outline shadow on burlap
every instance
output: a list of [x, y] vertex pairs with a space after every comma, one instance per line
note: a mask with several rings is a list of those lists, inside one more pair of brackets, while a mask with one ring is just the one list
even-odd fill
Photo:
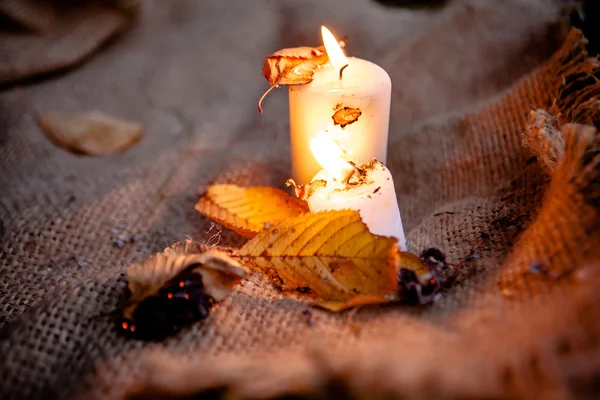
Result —
[[[440, 246], [459, 267], [446, 277], [442, 298], [429, 308], [394, 305], [362, 308], [356, 313], [333, 314], [314, 309], [307, 318], [306, 305], [271, 288], [267, 283], [245, 282], [204, 321], [161, 343], [148, 344], [120, 338], [114, 324], [125, 295], [124, 269], [128, 263], [141, 260], [186, 233], [200, 242], [211, 238], [210, 223], [192, 211], [198, 193], [212, 182], [281, 185], [289, 174], [284, 102], [268, 101], [260, 118], [239, 104], [253, 104], [261, 87], [256, 81], [261, 59], [270, 49], [310, 42], [313, 28], [330, 17], [314, 1], [299, 7], [294, 1], [264, 2], [263, 7], [222, 10], [217, 2], [183, 2], [164, 13], [143, 9], [140, 26], [95, 61], [61, 80], [29, 88], [33, 103], [55, 108], [55, 94], [78, 94], [79, 98], [60, 102], [64, 110], [101, 106], [119, 115], [138, 116], [148, 127], [147, 139], [128, 152], [109, 159], [83, 159], [59, 153], [42, 139], [11, 94], [1, 97], [9, 132], [0, 149], [3, 193], [1, 198], [2, 238], [2, 391], [17, 397], [82, 396], [104, 398], [223, 394], [262, 398], [287, 395], [370, 397], [493, 398], [557, 398], [594, 396], [598, 377], [600, 324], [599, 277], [600, 140], [592, 124], [598, 121], [598, 62], [587, 58], [581, 33], [573, 31], [555, 55], [545, 27], [557, 18], [559, 8], [552, 2], [515, 0], [503, 2], [456, 1], [437, 13], [389, 12], [356, 1], [366, 25], [354, 28], [353, 36], [379, 39], [377, 46], [358, 38], [357, 55], [380, 62], [393, 75], [394, 91], [389, 159], [411, 248], [415, 252], [430, 244]], [[199, 59], [180, 38], [209, 33], [190, 17], [203, 13], [217, 18], [211, 28], [236, 20], [239, 33], [253, 33], [255, 48], [228, 50], [231, 37], [219, 31], [210, 43], [199, 44], [209, 57]], [[110, 232], [119, 223], [129, 234], [144, 233], [142, 239], [121, 249], [112, 246]], [[152, 25], [166, 27], [152, 47], [141, 49], [137, 43], [151, 36]], [[341, 8], [330, 23], [348, 26], [357, 14]], [[110, 71], [96, 93], [82, 93], [80, 88], [93, 83], [100, 72]], [[238, 247], [244, 239], [223, 231], [219, 245]], [[120, 55], [135, 59], [138, 71], [118, 69], [131, 60], [115, 61]], [[212, 63], [234, 63], [230, 70], [215, 71]], [[117, 91], [123, 81], [136, 97]], [[383, 28], [403, 20], [406, 27]], [[228, 81], [212, 82], [227, 71]], [[277, 31], [267, 27], [275, 19]]]
[[34, 77], [61, 71], [80, 63], [96, 51], [101, 46], [131, 25], [138, 10], [137, 0], [86, 0], [74, 1], [52, 0], [3, 0], [0, 4], [0, 86]]

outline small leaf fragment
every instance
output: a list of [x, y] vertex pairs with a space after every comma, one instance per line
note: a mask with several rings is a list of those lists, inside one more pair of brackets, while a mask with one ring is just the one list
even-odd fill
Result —
[[295, 198], [278, 189], [270, 187], [250, 187], [246, 188], [228, 184], [210, 186], [195, 206], [196, 210], [207, 217], [246, 237], [251, 238], [269, 226], [275, 225], [289, 218], [295, 217], [309, 211], [305, 202]]
[[286, 182], [286, 186], [291, 186], [294, 188], [294, 192], [297, 198], [303, 201], [308, 201], [308, 198], [318, 189], [326, 187], [327, 182], [324, 180], [315, 180], [301, 186], [298, 186], [293, 179], [289, 178]]
[[320, 300], [313, 303], [313, 305], [333, 312], [339, 312], [349, 308], [357, 307], [365, 305], [384, 304], [401, 300], [401, 298], [395, 293], [383, 296], [363, 295], [356, 296], [345, 301], [339, 300]]
[[177, 245], [153, 256], [140, 263], [132, 264], [127, 271], [128, 288], [130, 293], [129, 300], [120, 320], [120, 326], [123, 332], [129, 335], [146, 339], [159, 339], [176, 332], [183, 326], [208, 316], [212, 301], [222, 301], [247, 274], [237, 261], [220, 251], [212, 249], [207, 250], [188, 240], [183, 248]]
[[393, 295], [397, 288], [397, 271], [399, 252], [396, 246], [397, 239], [373, 235], [362, 221], [357, 211], [344, 210], [310, 213], [288, 219], [278, 225], [260, 233], [241, 248], [236, 256], [240, 260], [265, 272], [272, 269], [278, 274], [284, 290], [308, 288], [317, 296], [318, 304], [325, 308], [339, 310], [344, 308], [342, 304], [369, 304], [385, 300], [385, 296]]
[[[401, 298], [421, 304], [426, 304], [434, 302], [439, 297], [440, 281], [436, 270], [438, 266], [433, 264], [428, 260], [408, 252], [401, 252], [399, 259], [399, 269], [398, 276], [399, 286], [398, 293]], [[429, 254], [427, 250], [422, 254]]]
[[332, 117], [335, 125], [339, 125], [342, 129], [346, 126], [356, 122], [362, 113], [358, 108], [347, 107], [343, 107], [336, 110]]
[[52, 112], [36, 113], [36, 120], [37, 124], [50, 140], [58, 146], [76, 154], [82, 154], [94, 156], [104, 156], [124, 151], [140, 140], [143, 129], [142, 124], [117, 119], [98, 111], [77, 115], [64, 115]]

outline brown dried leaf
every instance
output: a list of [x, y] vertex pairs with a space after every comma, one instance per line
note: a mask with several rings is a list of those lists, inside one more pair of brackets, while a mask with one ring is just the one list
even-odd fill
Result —
[[344, 107], [339, 109], [333, 114], [332, 118], [334, 122], [334, 125], [340, 125], [341, 128], [345, 128], [345, 126], [349, 125], [357, 121], [360, 116], [361, 116], [362, 112], [358, 108]]
[[[218, 301], [222, 300], [232, 289], [235, 284], [245, 277], [245, 271], [237, 261], [221, 251], [215, 250], [209, 250], [205, 252], [188, 254], [176, 252], [169, 248], [139, 263], [129, 265], [127, 272], [128, 285], [131, 295], [129, 300], [133, 303], [138, 303], [144, 299], [155, 294], [169, 281], [190, 266], [199, 265], [194, 269], [211, 284], [205, 283], [206, 289], [213, 294], [206, 292]], [[214, 278], [220, 276], [219, 280]]]
[[323, 64], [329, 60], [323, 46], [317, 48], [307, 47], [288, 48], [277, 51], [272, 55], [265, 58], [263, 65], [263, 74], [271, 86], [282, 84], [283, 85], [305, 84], [311, 82], [314, 71], [318, 66]]
[[264, 271], [274, 269], [281, 280], [283, 290], [310, 288], [322, 302], [316, 304], [335, 311], [343, 309], [344, 304], [353, 305], [357, 302], [363, 304], [386, 301], [386, 297], [396, 292], [399, 251], [396, 246], [397, 239], [372, 235], [362, 221], [357, 211], [344, 210], [305, 214], [288, 220], [259, 234], [240, 249], [237, 256], [240, 260]]
[[[238, 262], [223, 252], [212, 249], [203, 252], [196, 243], [188, 241], [183, 249], [176, 247], [167, 249], [142, 262], [129, 266], [127, 273], [128, 286], [130, 293], [129, 301], [123, 312], [122, 319], [122, 330], [139, 337], [150, 338], [161, 338], [179, 329], [179, 326], [207, 317], [209, 308], [209, 297], [218, 302], [224, 299], [242, 279], [246, 277], [246, 272]], [[136, 312], [142, 304], [145, 304], [143, 312]]]
[[116, 119], [112, 117], [97, 111], [84, 114], [68, 116], [51, 112], [36, 114], [36, 121], [41, 130], [58, 146], [74, 153], [95, 156], [103, 156], [123, 151], [137, 142], [141, 137], [143, 129], [141, 124]]
[[[271, 86], [263, 95], [258, 102], [258, 109], [261, 114], [262, 112], [261, 102], [271, 90], [279, 85], [298, 85], [311, 83], [313, 79], [314, 73], [318, 67], [324, 64], [328, 61], [328, 56], [323, 45], [318, 47], [304, 47], [288, 48], [280, 50], [265, 58], [263, 64], [262, 74], [268, 81]], [[342, 48], [346, 45], [342, 39], [339, 43]]]
[[275, 225], [289, 218], [295, 217], [309, 211], [305, 202], [297, 199], [276, 188], [268, 187], [253, 187], [245, 188], [234, 185], [211, 185], [195, 206], [196, 210], [207, 217], [229, 228], [243, 236], [251, 238], [269, 226]]

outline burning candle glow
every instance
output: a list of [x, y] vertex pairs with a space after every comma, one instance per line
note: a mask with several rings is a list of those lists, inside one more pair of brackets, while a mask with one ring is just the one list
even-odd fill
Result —
[[[383, 163], [373, 160], [358, 166], [344, 159], [344, 151], [325, 132], [321, 132], [311, 141], [310, 146], [314, 156], [324, 169], [317, 173], [312, 180], [312, 189], [308, 195], [307, 201], [311, 212], [351, 209], [359, 211], [362, 220], [368, 227], [371, 233], [384, 236], [397, 237], [400, 250], [407, 251], [406, 241], [392, 177], [390, 172]], [[321, 180], [324, 184], [315, 184]]]
[[[320, 170], [319, 164], [310, 151], [310, 143], [316, 133], [325, 129], [358, 162], [365, 162], [375, 158], [385, 163], [386, 158], [391, 94], [391, 81], [389, 75], [378, 65], [362, 59], [345, 56], [336, 39], [327, 28], [322, 27], [323, 41], [330, 61], [315, 71], [313, 81], [305, 85], [290, 86], [289, 96], [292, 169], [292, 177], [299, 184], [308, 183], [313, 175]], [[341, 124], [333, 117], [337, 111], [342, 113], [348, 110], [354, 113], [351, 122]]]

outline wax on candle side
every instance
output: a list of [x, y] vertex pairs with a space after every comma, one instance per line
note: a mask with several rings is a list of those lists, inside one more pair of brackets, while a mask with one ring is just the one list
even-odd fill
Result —
[[313, 181], [322, 180], [327, 182], [326, 186], [316, 188], [307, 199], [308, 204], [311, 212], [349, 209], [359, 211], [362, 220], [368, 227], [371, 233], [378, 235], [396, 237], [401, 250], [407, 251], [406, 241], [392, 177], [390, 172], [383, 163], [378, 162], [371, 168], [367, 169], [367, 175], [364, 183], [349, 185], [333, 178], [326, 170], [322, 170], [314, 176]]

